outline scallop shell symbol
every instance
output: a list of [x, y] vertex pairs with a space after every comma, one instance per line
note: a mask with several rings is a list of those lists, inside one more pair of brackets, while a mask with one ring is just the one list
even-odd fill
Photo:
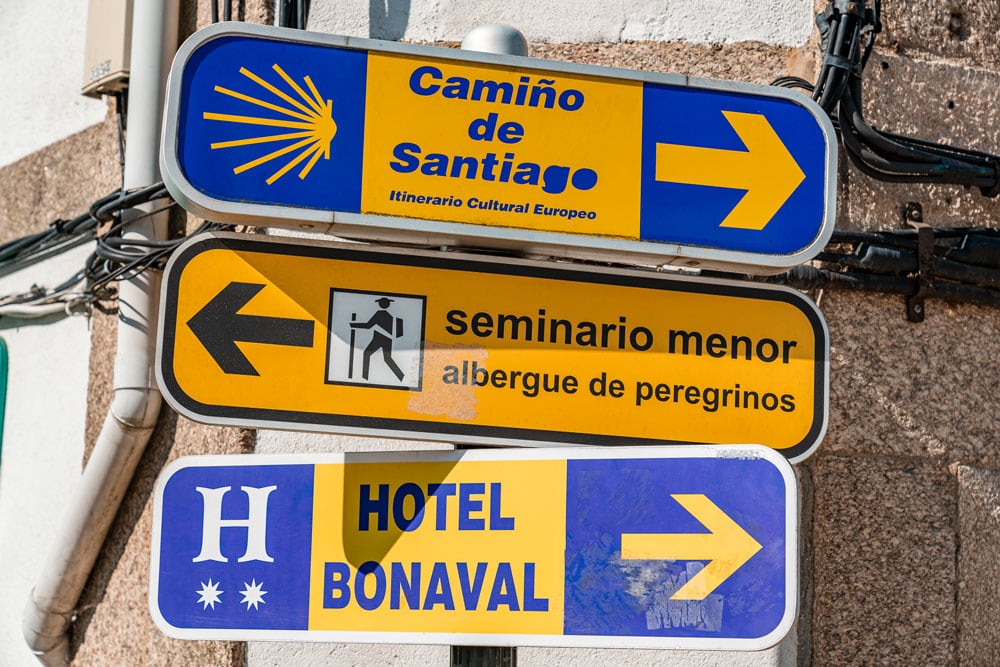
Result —
[[[324, 100], [308, 74], [303, 79], [308, 93], [275, 63], [271, 68], [291, 90], [291, 94], [242, 67], [239, 73], [276, 97], [281, 103], [275, 103], [216, 85], [213, 91], [275, 112], [283, 117], [261, 117], [205, 112], [202, 117], [206, 120], [243, 124], [260, 127], [255, 135], [247, 138], [211, 143], [212, 150], [259, 144], [284, 144], [279, 148], [234, 168], [234, 174], [239, 174], [291, 154], [293, 156], [265, 180], [269, 186], [301, 163], [306, 163], [298, 173], [299, 179], [305, 179], [320, 158], [329, 159], [331, 143], [337, 131], [337, 125], [332, 116], [332, 99]], [[264, 128], [281, 128], [295, 131], [274, 134], [265, 134], [271, 130]]]

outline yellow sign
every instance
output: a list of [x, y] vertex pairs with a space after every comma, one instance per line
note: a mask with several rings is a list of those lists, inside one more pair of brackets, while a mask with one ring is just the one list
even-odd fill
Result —
[[[435, 59], [371, 52], [368, 58], [368, 80], [378, 84], [369, 87], [366, 115], [366, 154], [361, 211], [410, 217], [415, 215], [414, 197], [426, 196], [425, 210], [432, 217], [485, 225], [630, 238], [640, 238], [638, 189], [642, 164], [632, 147], [640, 146], [643, 83], [579, 76], [558, 78], [501, 68], [486, 70], [478, 63], [446, 63]], [[400, 133], [398, 109], [406, 109], [409, 130]], [[614, 120], [608, 118], [609, 108], [618, 111]]]
[[828, 345], [823, 317], [808, 299], [789, 289], [584, 267], [340, 245], [321, 245], [220, 234], [193, 238], [170, 260], [166, 280], [157, 373], [167, 399], [182, 413], [206, 422], [497, 444], [588, 443], [763, 443], [796, 460], [807, 456], [818, 444], [826, 425]]
[[[519, 461], [442, 462], [417, 466], [373, 463], [344, 466], [316, 466], [313, 507], [322, 508], [323, 522], [314, 524], [312, 571], [310, 580], [325, 583], [310, 590], [310, 627], [314, 630], [383, 631], [387, 615], [372, 613], [376, 585], [356, 586], [356, 582], [367, 582], [359, 564], [380, 562], [389, 584], [419, 580], [422, 564], [425, 590], [412, 589], [401, 600], [399, 591], [377, 604], [391, 612], [395, 632], [443, 632], [456, 627], [455, 603], [446, 599], [445, 588], [459, 596], [464, 585], [467, 594], [458, 601], [470, 613], [461, 621], [471, 630], [485, 627], [502, 634], [561, 634], [563, 622], [562, 593], [564, 573], [565, 465], [564, 461], [535, 461], [530, 467]], [[503, 554], [492, 560], [487, 554]], [[418, 595], [423, 603], [412, 604]]]

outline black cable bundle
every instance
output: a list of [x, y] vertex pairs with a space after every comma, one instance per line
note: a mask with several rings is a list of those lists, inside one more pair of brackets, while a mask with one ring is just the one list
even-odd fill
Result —
[[[172, 251], [186, 238], [158, 241], [127, 238], [123, 235], [130, 224], [175, 206], [162, 182], [130, 192], [114, 191], [92, 203], [88, 211], [69, 220], [55, 220], [46, 230], [0, 244], [0, 275], [11, 273], [95, 239], [95, 249], [87, 259], [84, 268], [54, 288], [34, 287], [26, 293], [0, 296], [0, 307], [16, 304], [49, 305], [58, 302], [85, 303], [109, 313], [117, 296], [111, 282], [118, 280], [129, 279], [148, 269], [163, 269]], [[163, 205], [139, 215], [127, 218], [121, 215], [122, 211], [152, 201], [160, 201]], [[233, 226], [205, 221], [194, 233], [216, 230], [232, 230]], [[84, 280], [82, 288], [76, 286]]]
[[[881, 30], [879, 0], [875, 0], [871, 8], [866, 7], [865, 0], [832, 0], [826, 10], [817, 16], [824, 56], [821, 72], [813, 91], [813, 98], [835, 119], [848, 157], [857, 168], [870, 177], [890, 182], [954, 184], [977, 187], [986, 197], [1000, 195], [1000, 157], [986, 153], [931, 142], [875, 129], [865, 122], [862, 110], [862, 74], [874, 46], [876, 36]], [[784, 77], [778, 85], [791, 85], [792, 77]]]
[[[221, 20], [228, 21], [234, 20], [232, 14], [232, 0], [224, 0], [222, 12]], [[219, 0], [211, 0], [211, 19], [212, 23], [216, 23], [220, 21], [219, 4]], [[237, 0], [237, 15], [235, 20], [240, 21], [245, 21], [245, 0]]]
[[[91, 216], [102, 223], [112, 223], [98, 238], [95, 250], [87, 260], [83, 275], [87, 278], [87, 289], [96, 301], [109, 301], [116, 297], [109, 284], [113, 281], [130, 279], [148, 269], [162, 269], [175, 248], [185, 241], [185, 237], [161, 241], [125, 238], [124, 233], [128, 225], [176, 206], [162, 182], [128, 193], [119, 193], [112, 199], [96, 203], [91, 209]], [[120, 215], [122, 211], [140, 204], [165, 199], [164, 205], [149, 211], [140, 216], [126, 219]], [[234, 226], [205, 221], [195, 230], [195, 234], [215, 230], [230, 230]]]
[[310, 0], [280, 0], [278, 3], [278, 11], [277, 24], [282, 27], [287, 27], [304, 30], [306, 28], [310, 6]]
[[[920, 243], [917, 229], [875, 232], [835, 231], [827, 248], [816, 257], [821, 266], [803, 265], [779, 275], [764, 277], [746, 276], [752, 280], [786, 285], [800, 289], [832, 289], [881, 292], [909, 296], [919, 292], [921, 277]], [[933, 254], [926, 269], [933, 278], [924, 277], [924, 296], [955, 302], [1000, 307], [1000, 230], [964, 227], [933, 230]], [[724, 275], [704, 271], [703, 275]]]

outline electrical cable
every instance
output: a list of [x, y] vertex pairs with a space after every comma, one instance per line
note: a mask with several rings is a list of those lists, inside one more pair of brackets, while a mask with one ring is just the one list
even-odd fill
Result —
[[[92, 306], [106, 312], [112, 311], [117, 295], [111, 283], [117, 280], [130, 278], [148, 269], [163, 269], [169, 254], [186, 239], [180, 238], [164, 241], [131, 240], [122, 236], [130, 224], [176, 206], [161, 182], [132, 192], [112, 192], [93, 202], [87, 212], [69, 220], [56, 220], [45, 230], [0, 244], [0, 275], [12, 273], [76, 246], [96, 240], [95, 247], [82, 268], [60, 284], [52, 288], [34, 286], [27, 292], [0, 297], [0, 316], [39, 317], [58, 311], [73, 312], [85, 311]], [[120, 213], [144, 203], [157, 201], [166, 203], [125, 220]], [[205, 221], [194, 233], [234, 227]]]
[[[1000, 307], [1000, 229], [964, 227], [932, 230], [934, 240], [933, 255], [928, 268], [932, 279], [920, 275], [919, 243], [916, 230], [883, 231], [879, 232], [835, 231], [824, 251], [818, 254], [813, 265], [798, 266], [787, 272], [773, 276], [742, 276], [746, 279], [790, 286], [800, 289], [840, 289], [877, 292], [911, 296], [923, 289], [924, 296], [955, 302]], [[716, 272], [701, 272], [705, 276], [732, 277], [732, 275]]]
[[306, 29], [308, 12], [309, 10], [309, 4], [308, 0], [297, 0], [297, 27], [302, 30]]
[[[915, 280], [903, 277], [841, 272], [807, 265], [801, 265], [788, 272], [766, 278], [765, 282], [784, 285], [804, 290], [817, 289], [846, 289], [869, 292], [879, 292], [910, 296], [916, 293]], [[971, 304], [1000, 308], [1000, 291], [981, 287], [948, 283], [935, 282], [926, 288], [925, 296], [952, 302]]]
[[279, 0], [277, 22], [279, 26], [304, 30], [306, 28], [310, 7], [310, 0]]
[[127, 127], [128, 87], [113, 93], [115, 104], [117, 124], [117, 135], [118, 143], [120, 172], [122, 176], [122, 188], [124, 186], [125, 146], [125, 135]]
[[[773, 85], [806, 90], [830, 116], [850, 160], [865, 174], [884, 181], [946, 183], [978, 187], [986, 196], [1000, 195], [1000, 156], [951, 146], [875, 129], [865, 121], [862, 110], [862, 75], [881, 29], [881, 0], [873, 0], [870, 8], [864, 0], [830, 0], [828, 7], [815, 18], [820, 31], [823, 62], [815, 85], [800, 77], [786, 76], [775, 79]], [[749, 278], [804, 288], [856, 289], [912, 295], [918, 293], [963, 302], [1000, 306], [1000, 231], [968, 227], [933, 230], [934, 247], [930, 261], [923, 254], [915, 232], [835, 232], [814, 266], [801, 266], [778, 276]], [[163, 268], [170, 254], [185, 238], [162, 241], [135, 241], [123, 236], [129, 223], [175, 206], [161, 182], [132, 192], [115, 191], [95, 201], [86, 213], [69, 220], [55, 220], [48, 229], [0, 245], [0, 275], [22, 269], [32, 263], [96, 239], [95, 248], [80, 271], [50, 291], [36, 286], [24, 294], [0, 297], [0, 317], [7, 309], [51, 311], [55, 304], [84, 304], [104, 310], [112, 308], [117, 297], [112, 282], [133, 277], [145, 270]], [[310, 0], [279, 0], [277, 18], [280, 26], [304, 29], [308, 18]], [[119, 119], [119, 147], [122, 152], [127, 121], [127, 96], [123, 93], [115, 95]], [[120, 212], [154, 200], [168, 202], [136, 218], [124, 219]], [[194, 233], [234, 227], [205, 221]], [[232, 0], [225, 0], [222, 19], [232, 19]], [[219, 19], [219, 0], [211, 0], [213, 22]], [[920, 276], [922, 260], [933, 280]], [[245, 1], [239, 0], [236, 11], [242, 20]]]
[[[862, 74], [874, 48], [876, 36], [882, 29], [880, 0], [874, 0], [871, 7], [866, 6], [865, 0], [830, 0], [829, 6], [815, 18], [820, 32], [823, 62], [811, 96], [833, 119], [846, 153], [851, 162], [867, 176], [887, 182], [952, 184], [979, 188], [984, 196], [1000, 196], [1000, 156], [906, 136], [873, 128], [864, 118], [862, 99]], [[806, 88], [795, 77], [780, 77], [774, 85]]]
[[[921, 283], [918, 234], [916, 230], [866, 232], [856, 231], [835, 231], [824, 251], [815, 258], [818, 266], [802, 265], [776, 277], [743, 276], [747, 280], [763, 281], [805, 289], [842, 289], [883, 292], [910, 296], [922, 289], [924, 295], [957, 302], [1000, 307], [1000, 230], [974, 227], [932, 229], [934, 242], [931, 272], [934, 278], [929, 284]], [[168, 196], [162, 182], [129, 193], [115, 191], [96, 200], [86, 213], [69, 220], [56, 220], [47, 229], [0, 245], [0, 273], [20, 270], [35, 261], [96, 238], [95, 247], [82, 268], [53, 289], [35, 286], [28, 292], [0, 297], [0, 317], [39, 317], [60, 312], [87, 312], [92, 308], [112, 313], [118, 296], [112, 282], [133, 277], [148, 269], [163, 269], [170, 254], [187, 239], [183, 237], [164, 241], [134, 240], [123, 237], [129, 224], [177, 206]], [[141, 203], [164, 202], [151, 210], [125, 220], [120, 213]], [[234, 226], [204, 221], [191, 235], [218, 230], [234, 230]], [[733, 278], [732, 274], [704, 271], [701, 275]]]
[[[233, 0], [224, 0], [220, 17], [219, 0], [211, 0], [211, 23], [219, 23], [221, 17], [221, 21], [233, 21]], [[242, 22], [245, 21], [245, 0], [237, 0], [235, 20]]]
[[777, 78], [770, 83], [771, 86], [790, 88], [800, 88], [812, 94], [814, 90], [814, 84], [806, 79], [796, 76], [783, 76]]
[[[863, 0], [831, 0], [829, 7], [817, 17], [825, 57], [815, 85], [797, 76], [775, 78], [771, 85], [807, 90], [830, 115], [850, 160], [866, 175], [885, 181], [951, 183], [978, 187], [988, 197], [1000, 194], [1000, 158], [987, 153], [963, 149], [874, 129], [863, 118], [861, 76], [881, 29], [879, 0], [869, 10]], [[835, 231], [825, 250], [815, 257], [814, 265], [803, 265], [776, 276], [745, 278], [804, 289], [845, 289], [937, 298], [1000, 308], [1000, 230], [965, 227], [933, 230], [934, 248], [928, 261], [922, 254], [916, 230], [871, 232]], [[52, 289], [36, 286], [24, 293], [0, 296], [0, 317], [41, 317], [62, 313], [88, 312], [92, 308], [112, 313], [116, 304], [115, 281], [132, 278], [146, 270], [163, 268], [170, 255], [186, 238], [157, 241], [127, 239], [124, 234], [129, 224], [176, 206], [161, 182], [132, 192], [115, 191], [94, 201], [87, 212], [69, 220], [56, 220], [45, 230], [0, 244], [0, 276], [96, 239], [95, 247], [82, 268]], [[309, 12], [309, 0], [280, 0], [278, 24], [304, 30]], [[127, 95], [123, 92], [115, 95], [119, 121], [119, 150], [124, 155], [124, 134], [127, 124]], [[121, 212], [157, 200], [165, 204], [126, 220]], [[216, 230], [232, 230], [233, 226], [204, 221], [192, 234]], [[232, 19], [232, 0], [225, 0], [223, 20]], [[213, 23], [219, 19], [218, 0], [212, 0]], [[927, 262], [930, 279], [921, 275], [921, 261]], [[701, 275], [733, 277], [729, 274], [703, 271]], [[239, 0], [238, 16], [243, 19], [244, 1]]]

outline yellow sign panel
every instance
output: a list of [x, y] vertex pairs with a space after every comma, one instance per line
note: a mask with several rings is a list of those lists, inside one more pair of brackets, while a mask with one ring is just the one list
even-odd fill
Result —
[[[638, 189], [642, 164], [632, 147], [640, 145], [643, 83], [577, 75], [557, 78], [506, 68], [492, 68], [486, 81], [481, 63], [446, 63], [437, 59], [371, 52], [368, 58], [369, 87], [366, 112], [366, 154], [374, 157], [364, 162], [361, 211], [413, 217], [418, 197], [425, 198], [427, 211], [447, 210], [443, 219], [485, 225], [630, 238], [640, 238]], [[461, 100], [510, 97], [506, 105], [477, 104]], [[401, 141], [399, 109], [406, 109], [408, 131]]]
[[157, 374], [167, 399], [181, 412], [201, 421], [350, 433], [391, 435], [487, 444], [600, 443], [762, 443], [796, 460], [808, 455], [818, 443], [826, 426], [828, 345], [823, 317], [808, 299], [789, 289], [602, 269], [450, 255], [265, 240], [224, 234], [195, 238], [173, 257], [167, 271]]
[[[315, 467], [314, 506], [323, 520], [313, 525], [311, 581], [326, 583], [311, 589], [309, 605], [310, 630], [384, 632], [387, 615], [371, 613], [374, 606], [387, 606], [395, 632], [475, 632], [489, 626], [491, 632], [503, 634], [562, 634], [566, 504], [565, 462], [546, 459], [526, 467], [522, 461], [483, 461], [426, 463], [418, 466], [375, 463]], [[375, 605], [375, 584], [356, 586], [367, 579], [355, 564], [381, 562], [389, 579], [420, 580], [412, 575], [423, 565], [427, 583], [425, 591], [410, 590], [409, 600], [387, 600], [388, 604]], [[435, 596], [445, 602], [444, 587], [453, 581], [456, 594], [462, 581], [469, 590], [463, 601], [468, 612], [456, 619], [454, 604], [437, 604]], [[424, 594], [423, 604], [411, 604], [414, 596]]]

